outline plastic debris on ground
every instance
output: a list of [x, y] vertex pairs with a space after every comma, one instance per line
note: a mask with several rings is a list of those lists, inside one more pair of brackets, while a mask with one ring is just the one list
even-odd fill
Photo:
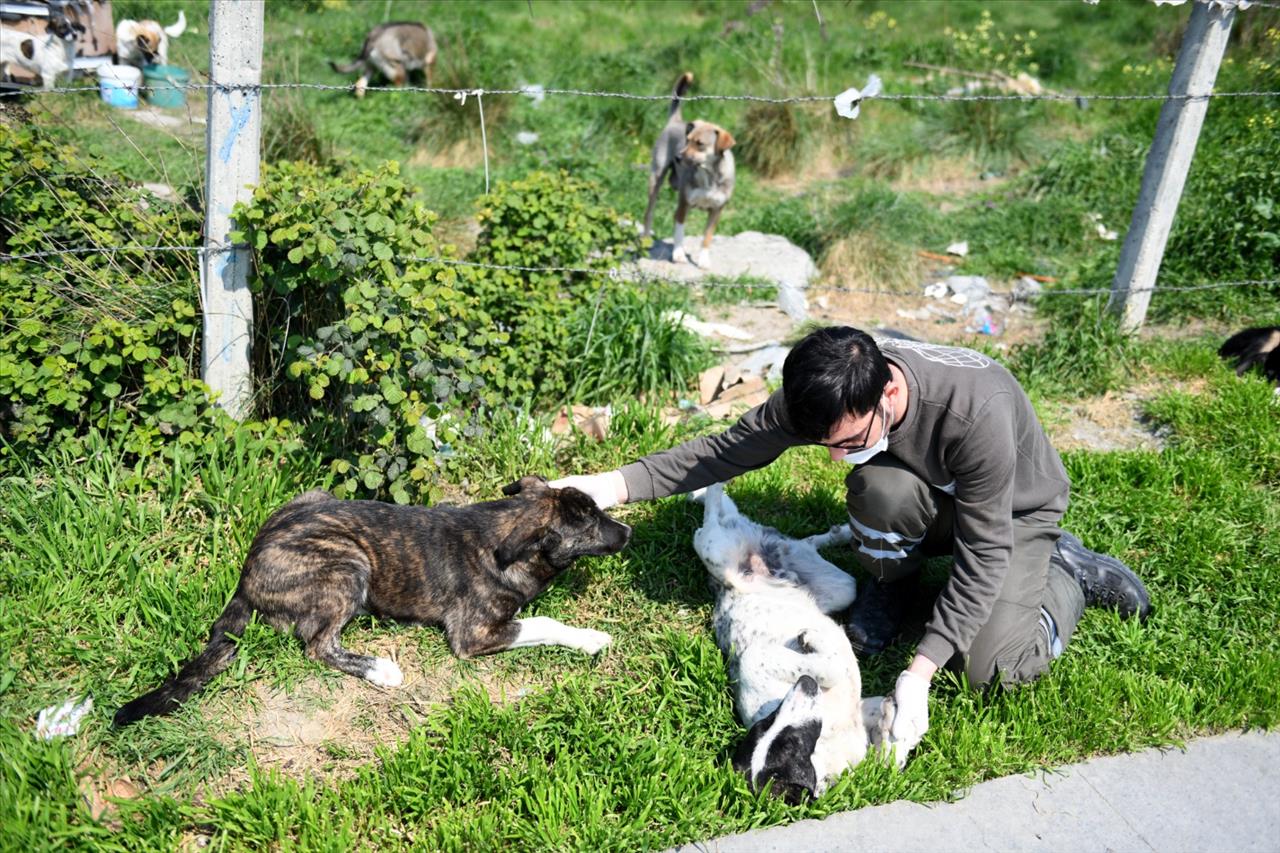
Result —
[[39, 712], [36, 728], [36, 736], [42, 740], [49, 741], [56, 737], [71, 736], [77, 734], [82, 720], [93, 708], [93, 697], [88, 697], [78, 704], [74, 698], [58, 706], [52, 706]]

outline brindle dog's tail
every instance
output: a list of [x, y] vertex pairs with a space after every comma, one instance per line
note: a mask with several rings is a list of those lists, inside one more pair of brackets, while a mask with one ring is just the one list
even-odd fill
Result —
[[228, 666], [236, 653], [236, 646], [230, 635], [240, 635], [248, 623], [252, 609], [238, 591], [212, 628], [209, 643], [200, 654], [186, 663], [177, 674], [155, 689], [131, 701], [118, 710], [114, 717], [114, 726], [124, 726], [148, 716], [168, 714], [175, 710], [187, 699]]
[[669, 120], [680, 112], [681, 106], [681, 99], [687, 90], [693, 79], [692, 72], [685, 71], [677, 81], [673, 93], [673, 97], [669, 111]]

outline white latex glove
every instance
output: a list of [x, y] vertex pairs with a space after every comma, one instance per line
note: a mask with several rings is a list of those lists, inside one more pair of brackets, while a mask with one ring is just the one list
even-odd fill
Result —
[[592, 475], [576, 475], [552, 481], [548, 485], [553, 488], [571, 487], [580, 490], [592, 498], [600, 509], [604, 510], [627, 501], [628, 495], [626, 483], [620, 471], [614, 470]]
[[894, 700], [896, 712], [890, 733], [892, 746], [897, 750], [899, 763], [904, 760], [907, 753], [918, 745], [928, 729], [928, 694], [930, 682], [927, 678], [909, 671], [903, 671], [898, 677], [894, 691]]

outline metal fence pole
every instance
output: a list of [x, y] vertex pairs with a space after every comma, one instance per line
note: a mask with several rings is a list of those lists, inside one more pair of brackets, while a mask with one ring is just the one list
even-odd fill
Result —
[[259, 178], [259, 150], [261, 123], [261, 92], [256, 88], [235, 89], [217, 87], [255, 87], [261, 82], [264, 4], [258, 0], [210, 0], [210, 81], [207, 118], [205, 250], [200, 261], [204, 328], [203, 379], [219, 395], [218, 404], [231, 416], [242, 421], [250, 412], [252, 400], [252, 378], [249, 358], [252, 333], [252, 304], [248, 281], [251, 253], [247, 246], [230, 246], [231, 210], [236, 201], [248, 201]]
[[[1176, 97], [1164, 101], [1144, 170], [1140, 191], [1115, 272], [1108, 308], [1120, 317], [1123, 330], [1134, 333], [1142, 326], [1209, 102], [1207, 98]], [[1168, 89], [1171, 96], [1206, 95], [1212, 92], [1229, 36], [1235, 12], [1233, 0], [1213, 4], [1195, 0]]]

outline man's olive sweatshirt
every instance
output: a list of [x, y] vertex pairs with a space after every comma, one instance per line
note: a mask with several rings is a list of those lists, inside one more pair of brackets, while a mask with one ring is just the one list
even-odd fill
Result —
[[[1059, 456], [1050, 444], [1025, 392], [1007, 370], [986, 356], [968, 349], [892, 339], [876, 340], [886, 358], [902, 370], [909, 392], [906, 416], [891, 430], [887, 450], [930, 486], [953, 497], [955, 508], [954, 570], [938, 601], [917, 651], [941, 667], [957, 652], [965, 653], [988, 618], [1010, 568], [1014, 519], [1035, 513], [1038, 521], [1054, 521], [1066, 510], [1070, 483]], [[790, 447], [811, 443], [792, 432], [780, 389], [721, 434], [698, 438], [622, 467], [630, 501], [645, 500], [687, 492], [766, 466]]]

